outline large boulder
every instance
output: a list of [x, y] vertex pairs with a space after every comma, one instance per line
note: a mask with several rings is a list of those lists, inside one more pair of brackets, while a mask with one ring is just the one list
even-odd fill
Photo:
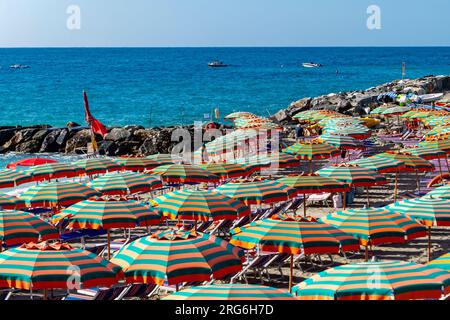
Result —
[[58, 128], [53, 130], [47, 134], [47, 135], [43, 141], [39, 152], [59, 152], [60, 150], [64, 150], [65, 142], [66, 142], [68, 129], [65, 128], [63, 129]]
[[[177, 142], [172, 140], [172, 133], [174, 128], [171, 129], [167, 128], [163, 128], [156, 132], [150, 137], [145, 140], [140, 147], [138, 151], [142, 154], [147, 155], [158, 153], [170, 153], [173, 147]], [[192, 138], [192, 132], [191, 135]]]
[[102, 155], [113, 156], [115, 156], [117, 151], [119, 147], [116, 142], [104, 140], [100, 143], [98, 152]]
[[15, 128], [3, 128], [1, 129], [0, 130], [0, 146], [2, 146], [12, 138], [19, 129]]
[[12, 138], [2, 146], [8, 151], [15, 151], [16, 146], [24, 142], [31, 140], [33, 136], [38, 130], [39, 129], [32, 129], [26, 128], [28, 129], [22, 129], [16, 132]]
[[80, 148], [86, 148], [91, 139], [90, 129], [84, 129], [77, 132], [67, 140], [65, 148], [65, 152], [66, 154], [70, 154], [81, 153]]
[[114, 128], [105, 136], [105, 140], [114, 141], [123, 141], [128, 140], [131, 136], [131, 132], [123, 128]]

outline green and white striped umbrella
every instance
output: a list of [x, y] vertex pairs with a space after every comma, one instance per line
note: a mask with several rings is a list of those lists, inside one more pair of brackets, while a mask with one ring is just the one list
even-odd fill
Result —
[[383, 261], [352, 264], [346, 264], [328, 269], [310, 277], [292, 289], [300, 300], [400, 300], [423, 299], [438, 299], [450, 292], [450, 274], [439, 269], [411, 262], [397, 261]]
[[158, 179], [149, 175], [140, 173], [123, 172], [119, 173], [109, 173], [95, 179], [88, 183], [89, 186], [104, 194], [116, 195], [123, 194], [130, 194], [140, 192], [149, 192], [152, 190], [157, 189], [162, 187], [162, 182]]
[[122, 166], [119, 164], [107, 158], [88, 158], [73, 162], [74, 165], [83, 169], [86, 174], [89, 175], [99, 174], [109, 172], [122, 170]]

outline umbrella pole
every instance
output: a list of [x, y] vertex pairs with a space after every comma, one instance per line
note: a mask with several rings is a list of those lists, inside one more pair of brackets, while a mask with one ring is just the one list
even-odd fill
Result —
[[369, 189], [366, 185], [366, 189], [367, 201], [367, 207], [370, 207], [370, 202], [369, 193]]
[[306, 203], [307, 205], [306, 200], [306, 194], [303, 194], [303, 200], [304, 198], [303, 205], [304, 217], [306, 217]]
[[442, 176], [442, 168], [441, 163], [441, 159], [439, 156], [438, 160], [439, 174], [440, 172], [441, 179], [443, 179]]
[[44, 289], [43, 298], [43, 300], [48, 300], [48, 289]]
[[110, 260], [111, 256], [111, 250], [110, 252], [111, 246], [111, 240], [110, 233], [110, 229], [108, 229], [107, 232], [107, 247], [108, 253], [107, 257], [108, 255], [108, 260]]
[[2, 252], [2, 241], [0, 239], [0, 252]]
[[447, 170], [450, 174], [450, 169], [448, 160], [447, 153], [445, 157], [446, 161]]
[[420, 194], [420, 183], [419, 179], [418, 172], [419, 171], [415, 170], [416, 174], [416, 181], [418, 193]]
[[293, 271], [293, 254], [291, 254], [290, 259], [290, 267], [289, 284], [289, 291], [291, 294], [292, 289], [292, 285]]
[[365, 249], [365, 262], [368, 262], [369, 255], [368, 244], [366, 244]]
[[399, 171], [396, 171], [395, 176], [394, 191], [394, 201], [397, 201], [398, 187], [398, 179]]
[[313, 170], [312, 167], [312, 158], [309, 162], [309, 171], [311, 174]]
[[342, 200], [343, 206], [344, 211], [346, 208], [346, 192], [343, 192], [342, 194], [343, 198]]
[[428, 262], [432, 261], [431, 260], [431, 226], [429, 226], [428, 229]]

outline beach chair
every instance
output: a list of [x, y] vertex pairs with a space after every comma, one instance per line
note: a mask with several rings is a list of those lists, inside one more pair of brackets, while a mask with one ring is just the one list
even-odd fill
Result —
[[113, 300], [120, 296], [122, 292], [128, 288], [128, 286], [121, 286], [109, 288], [104, 287], [93, 289], [81, 289], [76, 291], [76, 293], [71, 293], [61, 299], [64, 300], [99, 300], [106, 301]]
[[307, 200], [305, 204], [303, 205], [307, 205], [308, 201], [312, 204], [318, 203], [322, 203], [324, 205], [328, 207], [330, 207], [329, 203], [328, 202], [331, 198], [332, 197], [332, 193], [319, 193], [317, 194], [312, 194], [307, 197]]
[[7, 289], [5, 290], [0, 290], [0, 300], [9, 300], [11, 297], [14, 291], [11, 289]]
[[125, 290], [118, 296], [113, 300], [116, 300], [140, 299], [146, 299], [150, 297], [156, 293], [158, 289], [158, 285], [154, 284], [138, 283], [134, 284], [132, 284], [128, 286], [126, 290]]
[[212, 220], [208, 220], [210, 221], [206, 221], [202, 223], [198, 226], [197, 227], [197, 231], [200, 232], [204, 232], [212, 225], [214, 221]]
[[[279, 274], [280, 272], [280, 278], [284, 277], [283, 276], [282, 268], [289, 260], [290, 262], [290, 257], [291, 255], [287, 253], [281, 253], [277, 254], [263, 266], [261, 274], [266, 276], [268, 282], [272, 281], [271, 280], [269, 269], [274, 268], [278, 269]], [[263, 283], [263, 276], [261, 279]]]

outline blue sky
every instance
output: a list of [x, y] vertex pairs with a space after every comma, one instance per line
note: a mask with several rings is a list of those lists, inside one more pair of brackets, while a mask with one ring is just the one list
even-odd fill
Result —
[[[450, 46], [450, 0], [286, 0], [69, 0], [0, 0], [0, 47], [17, 47], [144, 46], [290, 46]], [[69, 16], [66, 12], [67, 7], [73, 4], [79, 6], [81, 11], [81, 30], [69, 30], [65, 25]], [[366, 25], [368, 5], [378, 5], [381, 10], [381, 30], [369, 30]]]

